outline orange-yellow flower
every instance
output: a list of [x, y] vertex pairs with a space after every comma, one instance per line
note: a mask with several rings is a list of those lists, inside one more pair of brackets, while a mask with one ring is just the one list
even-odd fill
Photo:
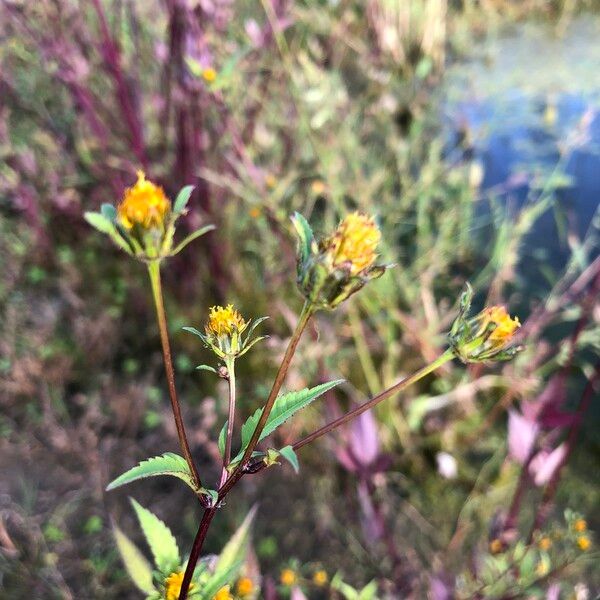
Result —
[[337, 267], [348, 264], [352, 275], [356, 275], [367, 269], [373, 265], [378, 255], [376, 251], [381, 238], [381, 233], [378, 228], [373, 217], [356, 212], [350, 214], [342, 221], [333, 235], [324, 242], [324, 247], [332, 262], [333, 266]]
[[[181, 590], [184, 574], [182, 571], [177, 571], [170, 574], [165, 580], [165, 596], [166, 600], [178, 600]], [[190, 584], [190, 591], [194, 586], [194, 584]]]
[[242, 577], [237, 581], [236, 588], [236, 592], [237, 596], [244, 598], [253, 593], [254, 587], [253, 581], [247, 577]]
[[543, 551], [546, 551], [550, 549], [552, 545], [552, 540], [548, 537], [546, 536], [541, 538], [538, 543], [538, 547]]
[[312, 579], [314, 584], [320, 587], [324, 586], [327, 584], [328, 580], [328, 575], [326, 571], [321, 569], [322, 570], [317, 570], [313, 575]]
[[587, 523], [584, 519], [580, 518], [576, 520], [575, 520], [573, 524], [573, 528], [576, 532], [581, 533], [587, 530]]
[[503, 542], [499, 539], [495, 538], [497, 539], [492, 540], [489, 545], [490, 552], [493, 554], [497, 554], [503, 551], [504, 547], [504, 546]]
[[493, 306], [483, 310], [480, 315], [481, 321], [478, 333], [475, 335], [482, 335], [491, 322], [495, 327], [488, 339], [491, 342], [501, 344], [508, 342], [512, 337], [514, 333], [521, 325], [518, 317], [512, 319], [504, 306]]
[[203, 79], [208, 83], [211, 83], [215, 81], [217, 77], [217, 74], [214, 68], [210, 67], [206, 67], [208, 68], [203, 69], [202, 74]]
[[124, 227], [129, 230], [137, 225], [145, 229], [149, 229], [155, 227], [162, 228], [166, 217], [172, 207], [162, 188], [147, 180], [143, 171], [137, 171], [138, 181], [125, 191], [123, 198], [117, 209], [119, 220]]
[[218, 337], [232, 334], [232, 333], [241, 331], [245, 328], [246, 323], [238, 311], [234, 309], [232, 303], [225, 307], [217, 306], [210, 307], [209, 318], [205, 327], [206, 334], [210, 336], [214, 336]]
[[297, 575], [295, 571], [289, 568], [281, 570], [280, 577], [280, 582], [285, 586], [291, 586], [295, 584], [297, 580]]
[[589, 549], [591, 545], [591, 540], [586, 536], [581, 536], [577, 538], [577, 544], [579, 548], [583, 551], [585, 551]]
[[214, 595], [212, 600], [233, 600], [233, 596], [230, 592], [230, 587], [231, 586], [227, 585], [219, 589], [219, 591]]

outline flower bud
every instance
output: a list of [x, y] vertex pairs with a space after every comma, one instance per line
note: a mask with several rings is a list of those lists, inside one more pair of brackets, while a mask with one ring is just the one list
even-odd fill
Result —
[[450, 346], [455, 355], [465, 363], [476, 362], [508, 360], [513, 358], [523, 347], [511, 345], [514, 334], [521, 325], [518, 318], [511, 318], [504, 306], [497, 306], [487, 307], [474, 317], [468, 317], [473, 291], [469, 284], [461, 297], [459, 314], [452, 327], [449, 337]]
[[292, 219], [298, 235], [297, 272], [299, 288], [307, 300], [317, 308], [334, 308], [351, 295], [359, 290], [369, 281], [381, 276], [389, 266], [374, 265], [378, 256], [377, 247], [381, 239], [381, 234], [373, 218], [355, 211], [347, 216], [333, 233], [319, 242], [315, 240], [312, 230], [302, 215], [296, 213]]
[[[184, 326], [184, 329], [200, 337], [206, 346], [212, 349], [214, 353], [222, 359], [229, 359], [244, 355], [255, 343], [267, 337], [263, 336], [251, 339], [254, 330], [267, 316], [256, 320], [250, 325], [251, 321], [245, 321], [241, 315], [230, 303], [227, 307], [215, 306], [210, 309], [208, 318], [203, 333], [194, 328]], [[248, 329], [247, 336], [241, 335]]]

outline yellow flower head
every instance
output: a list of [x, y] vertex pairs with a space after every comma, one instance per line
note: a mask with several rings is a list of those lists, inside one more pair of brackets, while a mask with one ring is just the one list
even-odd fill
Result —
[[580, 518], [575, 520], [573, 524], [573, 528], [576, 532], [581, 533], [586, 531], [587, 529], [587, 523], [584, 519]]
[[280, 582], [285, 586], [291, 586], [295, 584], [297, 580], [297, 575], [295, 571], [289, 568], [281, 570], [280, 577]]
[[495, 324], [495, 328], [490, 335], [488, 340], [496, 344], [503, 344], [509, 342], [515, 332], [521, 325], [518, 317], [512, 319], [504, 306], [494, 306], [484, 309], [480, 315], [481, 321], [480, 327], [477, 335], [482, 335], [490, 323]]
[[162, 188], [147, 180], [143, 171], [137, 171], [138, 180], [134, 185], [126, 190], [122, 200], [117, 209], [119, 220], [124, 227], [129, 230], [138, 225], [145, 229], [164, 226], [165, 217], [169, 213], [171, 205]]
[[233, 596], [230, 592], [230, 587], [231, 586], [227, 585], [219, 589], [219, 591], [214, 595], [212, 600], [233, 600]]
[[489, 549], [492, 554], [498, 554], [503, 551], [504, 547], [503, 543], [500, 539], [496, 538], [491, 541], [489, 545]]
[[214, 68], [210, 67], [206, 67], [208, 68], [203, 69], [202, 74], [203, 79], [208, 83], [211, 83], [215, 81], [217, 77], [217, 74]]
[[234, 309], [232, 303], [225, 307], [215, 306], [210, 309], [209, 318], [206, 324], [205, 329], [207, 335], [219, 337], [234, 334], [232, 333], [241, 331], [245, 328], [246, 323], [238, 311]]
[[378, 228], [373, 217], [357, 212], [350, 214], [342, 221], [333, 235], [324, 242], [326, 252], [331, 259], [334, 267], [349, 264], [351, 274], [356, 275], [364, 271], [373, 265], [378, 255], [376, 251], [381, 238], [381, 233]]
[[272, 189], [276, 187], [277, 183], [277, 179], [274, 175], [269, 173], [265, 177], [265, 183], [268, 189]]
[[589, 549], [591, 545], [591, 541], [590, 538], [584, 535], [577, 538], [577, 544], [579, 548], [583, 551], [585, 551]]
[[549, 564], [545, 561], [540, 561], [537, 565], [535, 571], [535, 572], [538, 577], [542, 577], [546, 576], [549, 572]]
[[236, 588], [236, 592], [237, 596], [244, 598], [253, 593], [254, 587], [253, 581], [247, 577], [242, 577], [237, 581]]
[[328, 575], [326, 571], [321, 569], [322, 570], [317, 570], [313, 575], [312, 579], [314, 584], [320, 587], [324, 586], [327, 584], [328, 580]]
[[[165, 596], [166, 600], [178, 600], [181, 590], [184, 574], [182, 571], [177, 571], [170, 574], [165, 580]], [[190, 591], [194, 586], [194, 584], [190, 584]]]
[[540, 539], [538, 543], [538, 548], [539, 546], [540, 550], [545, 551], [549, 550], [552, 546], [552, 541], [549, 537], [545, 536]]

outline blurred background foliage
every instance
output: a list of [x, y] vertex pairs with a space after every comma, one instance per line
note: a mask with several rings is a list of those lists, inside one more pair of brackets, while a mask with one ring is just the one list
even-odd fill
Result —
[[[211, 358], [181, 326], [202, 324], [211, 305], [233, 301], [246, 317], [268, 316], [269, 340], [238, 362], [242, 407], [249, 415], [263, 400], [301, 303], [293, 281], [295, 253], [288, 216], [297, 209], [322, 233], [349, 210], [377, 213], [384, 238], [383, 258], [397, 266], [335, 313], [320, 316], [288, 377], [288, 390], [343, 376], [348, 382], [282, 433], [285, 444], [439, 355], [465, 279], [479, 292], [478, 304], [506, 302], [521, 318], [526, 349], [514, 362], [492, 369], [453, 363], [346, 432], [302, 451], [299, 478], [285, 467], [247, 480], [211, 533], [208, 549], [218, 551], [255, 500], [260, 500], [254, 543], [256, 578], [261, 571], [265, 587], [290, 560], [319, 565], [361, 588], [374, 578], [388, 597], [425, 597], [462, 572], [464, 598], [482, 589], [480, 561], [496, 539], [507, 546], [527, 534], [535, 518], [558, 524], [565, 506], [585, 514], [592, 529], [600, 524], [599, 418], [596, 388], [600, 339], [598, 212], [598, 33], [600, 22], [591, 1], [301, 0], [37, 1], [3, 0], [0, 6], [0, 404], [0, 584], [11, 598], [135, 598], [109, 532], [112, 517], [135, 539], [136, 532], [124, 493], [104, 494], [107, 482], [142, 458], [176, 448], [145, 271], [91, 231], [81, 214], [118, 199], [141, 167], [173, 197], [182, 184], [196, 185], [185, 227], [211, 222], [218, 228], [167, 264], [165, 278], [178, 381], [195, 455], [206, 473], [218, 474], [216, 437], [226, 410], [222, 383], [193, 367]], [[128, 490], [171, 526], [184, 548], [191, 543], [199, 510], [176, 482], [152, 481]], [[590, 559], [559, 575], [565, 599], [582, 582], [598, 592], [600, 582]], [[565, 469], [546, 460], [558, 448], [569, 450]], [[480, 597], [518, 597], [491, 590]], [[541, 55], [551, 76], [542, 78]]]

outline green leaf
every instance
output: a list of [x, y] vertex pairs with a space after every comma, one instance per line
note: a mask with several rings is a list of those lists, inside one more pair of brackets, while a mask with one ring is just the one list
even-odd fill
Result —
[[301, 213], [295, 212], [291, 219], [298, 236], [298, 252], [300, 256], [300, 262], [303, 263], [308, 259], [311, 251], [311, 247], [314, 242], [314, 234], [309, 224]]
[[218, 591], [227, 584], [231, 584], [236, 577], [243, 564], [243, 561], [239, 561], [230, 567], [227, 571], [215, 572], [207, 582], [203, 584], [199, 598], [202, 600], [212, 600]]
[[181, 251], [190, 243], [194, 240], [200, 237], [211, 230], [215, 229], [215, 225], [208, 225], [201, 228], [190, 234], [179, 243], [171, 253], [171, 257], [177, 254]]
[[[263, 440], [297, 412], [307, 406], [324, 393], [343, 382], [345, 380], [341, 379], [321, 384], [310, 389], [308, 388], [299, 391], [289, 392], [277, 398], [275, 402], [266, 424], [260, 436], [259, 441]], [[242, 448], [238, 454], [231, 462], [233, 463], [240, 460], [250, 440], [262, 413], [263, 408], [259, 408], [253, 415], [246, 420], [242, 427]]]
[[377, 583], [374, 579], [364, 587], [360, 592], [358, 596], [359, 600], [373, 600], [376, 596], [378, 587]]
[[103, 203], [101, 206], [101, 214], [107, 219], [111, 222], [115, 221], [117, 217], [117, 212], [115, 207], [111, 204], [107, 203]]
[[113, 525], [113, 533], [117, 547], [127, 572], [138, 589], [147, 594], [152, 594], [156, 591], [153, 585], [152, 570], [151, 566], [141, 552], [129, 538], [115, 525]]
[[105, 489], [108, 491], [140, 479], [155, 476], [167, 475], [176, 477], [182, 480], [196, 492], [196, 487], [193, 482], [193, 479], [187, 463], [184, 458], [174, 453], [169, 452], [162, 455], [145, 460], [123, 474], [109, 484]]
[[248, 513], [242, 523], [229, 540], [221, 552], [217, 560], [215, 567], [215, 574], [229, 572], [234, 565], [243, 563], [245, 559], [249, 542], [250, 534], [250, 528], [256, 512], [256, 505]]
[[299, 463], [298, 458], [292, 446], [289, 445], [279, 450], [280, 455], [291, 464], [295, 472], [298, 473], [299, 471]]
[[194, 189], [194, 185], [189, 185], [182, 188], [178, 194], [175, 201], [173, 211], [178, 214], [184, 211]]
[[176, 540], [168, 527], [157, 517], [150, 511], [139, 504], [134, 498], [130, 499], [149, 547], [153, 555], [157, 569], [163, 574], [167, 574], [178, 568], [181, 562], [180, 555]]
[[227, 428], [228, 424], [228, 420], [226, 420], [220, 432], [218, 440], [218, 446], [221, 456], [223, 456], [225, 451], [226, 433]]
[[100, 232], [108, 234], [112, 234], [115, 230], [115, 228], [111, 220], [110, 220], [104, 215], [100, 213], [94, 212], [87, 212], [83, 214], [86, 221]]
[[196, 367], [196, 370], [203, 370], [212, 372], [216, 374], [218, 374], [217, 370], [213, 367], [209, 366], [210, 365], [201, 364]]

